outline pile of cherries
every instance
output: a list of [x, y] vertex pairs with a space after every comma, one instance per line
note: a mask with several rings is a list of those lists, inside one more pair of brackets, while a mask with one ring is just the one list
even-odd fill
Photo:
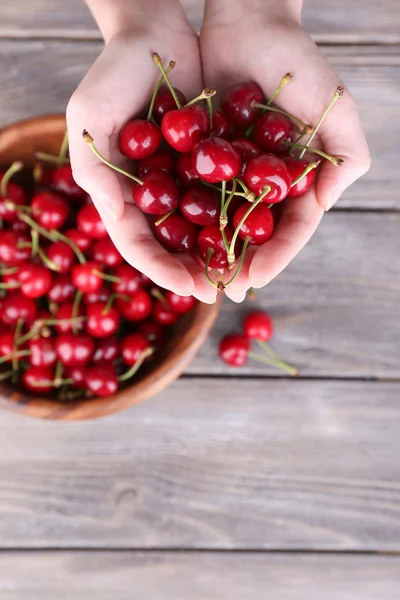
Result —
[[[172, 252], [189, 252], [204, 265], [206, 275], [211, 284], [221, 290], [232, 282], [239, 271], [248, 245], [262, 245], [271, 238], [277, 217], [273, 207], [287, 198], [293, 199], [306, 193], [314, 182], [319, 161], [304, 160], [305, 152], [314, 153], [340, 167], [344, 160], [310, 147], [311, 143], [326, 115], [343, 92], [342, 85], [337, 88], [329, 105], [314, 128], [272, 104], [276, 96], [291, 80], [290, 73], [284, 76], [270, 99], [266, 100], [259, 85], [254, 82], [239, 83], [226, 90], [221, 99], [221, 110], [215, 110], [212, 105], [213, 90], [204, 89], [198, 97], [188, 102], [183, 93], [171, 85], [168, 73], [176, 64], [172, 61], [166, 70], [156, 52], [152, 58], [162, 72], [151, 99], [147, 116], [132, 119], [123, 126], [119, 134], [119, 148], [122, 155], [133, 160], [130, 173], [109, 162], [99, 153], [89, 132], [83, 131], [84, 139], [99, 158], [110, 167], [133, 180], [132, 202], [147, 215], [155, 236], [165, 248]], [[229, 281], [213, 281], [211, 268], [232, 270], [236, 266], [236, 271]], [[299, 143], [306, 134], [308, 138], [304, 146]]]
[[83, 396], [108, 396], [131, 379], [142, 365], [164, 346], [171, 326], [184, 314], [194, 307], [196, 300], [192, 297], [182, 297], [157, 287], [145, 276], [125, 262], [109, 237], [96, 209], [87, 195], [75, 182], [67, 158], [42, 155], [44, 159], [67, 163], [51, 169], [43, 169], [40, 162], [34, 170], [23, 169], [22, 163], [16, 162], [0, 176], [0, 381], [8, 380], [38, 394], [58, 394], [59, 399], [70, 400]]

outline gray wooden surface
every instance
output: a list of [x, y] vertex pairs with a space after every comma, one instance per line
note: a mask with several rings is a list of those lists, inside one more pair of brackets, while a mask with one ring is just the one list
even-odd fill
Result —
[[[399, 317], [400, 281], [399, 189], [400, 121], [400, 3], [394, 0], [339, 0], [327, 3], [305, 0], [304, 23], [355, 96], [372, 150], [373, 165], [368, 175], [345, 194], [334, 211], [329, 212], [309, 245], [279, 278], [258, 294], [253, 305], [238, 306], [226, 301], [210, 339], [180, 381], [146, 404], [99, 421], [67, 424], [33, 421], [7, 412], [0, 415], [0, 600], [123, 600], [216, 599], [249, 600], [400, 600], [400, 332]], [[70, 95], [101, 50], [98, 32], [83, 1], [21, 0], [0, 4], [0, 126], [36, 114], [63, 111]], [[267, 307], [277, 321], [273, 347], [300, 368], [301, 378], [293, 380], [253, 363], [238, 371], [219, 363], [215, 348], [222, 333], [239, 328], [242, 314], [251, 306]], [[184, 0], [192, 23], [200, 26], [202, 1]]]

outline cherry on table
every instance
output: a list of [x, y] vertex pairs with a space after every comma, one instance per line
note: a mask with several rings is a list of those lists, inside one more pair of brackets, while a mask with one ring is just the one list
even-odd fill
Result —
[[253, 106], [254, 103], [261, 103], [263, 99], [263, 93], [259, 85], [251, 81], [236, 84], [229, 88], [223, 95], [221, 99], [221, 108], [231, 123], [235, 125], [241, 125], [248, 126], [255, 122], [260, 113], [260, 109]]
[[63, 365], [71, 367], [84, 367], [91, 359], [95, 349], [95, 344], [92, 338], [86, 334], [78, 334], [66, 333], [58, 336], [55, 342], [55, 350], [58, 358], [62, 363]]
[[292, 180], [285, 162], [275, 155], [267, 153], [263, 153], [251, 160], [247, 166], [244, 175], [244, 180], [247, 185], [255, 194], [260, 195], [266, 186], [271, 186], [271, 191], [265, 196], [263, 201], [267, 204], [277, 203], [283, 200], [288, 194]]
[[155, 351], [157, 351], [163, 347], [165, 343], [165, 337], [164, 330], [163, 326], [159, 323], [153, 320], [149, 319], [139, 323], [138, 332], [142, 333], [147, 339], [151, 348]]
[[118, 311], [113, 306], [109, 307], [104, 301], [87, 305], [87, 313], [86, 330], [92, 337], [99, 338], [108, 337], [117, 331], [120, 321], [120, 316]]
[[21, 284], [21, 292], [27, 297], [35, 299], [43, 296], [48, 293], [52, 285], [52, 276], [50, 271], [42, 265], [28, 264], [24, 264], [19, 268], [18, 277]]
[[123, 263], [117, 266], [114, 271], [113, 275], [120, 280], [117, 282], [112, 282], [112, 287], [115, 292], [121, 294], [130, 294], [134, 292], [139, 289], [142, 285], [142, 276], [140, 272], [136, 269], [127, 263]]
[[243, 333], [249, 338], [266, 342], [270, 340], [273, 334], [274, 328], [272, 319], [265, 311], [252, 311], [245, 316], [243, 323]]
[[0, 316], [1, 321], [6, 325], [13, 327], [17, 325], [18, 321], [21, 320], [30, 326], [34, 321], [37, 313], [37, 307], [35, 302], [33, 299], [23, 295], [18, 291], [7, 294], [5, 298], [2, 301], [2, 306]]
[[[271, 210], [263, 203], [259, 203], [248, 216], [242, 225], [239, 230], [239, 235], [243, 241], [248, 237], [250, 237], [249, 244], [258, 246], [263, 244], [269, 240], [272, 236], [274, 227], [274, 220]], [[249, 208], [250, 204], [246, 203], [240, 206], [234, 214], [233, 223], [235, 230]]]
[[195, 246], [196, 240], [196, 235], [197, 231], [195, 225], [187, 220], [180, 214], [176, 212], [167, 217], [162, 223], [155, 227], [155, 235], [158, 240], [162, 244], [164, 248], [173, 252], [187, 252]]
[[159, 299], [156, 299], [153, 306], [152, 315], [153, 320], [165, 327], [167, 326], [171, 326], [176, 323], [179, 317], [178, 313], [175, 312]]
[[[31, 255], [31, 249], [29, 245], [31, 242], [31, 237], [25, 233], [11, 230], [4, 231], [1, 231], [0, 242], [0, 261], [9, 267], [18, 266], [28, 261]], [[20, 247], [25, 244], [28, 246]]]
[[197, 300], [192, 296], [181, 296], [171, 291], [167, 291], [165, 294], [165, 298], [168, 305], [174, 312], [181, 314], [185, 314], [194, 308], [196, 304]]
[[51, 171], [51, 184], [57, 192], [59, 192], [65, 195], [72, 200], [83, 204], [86, 198], [86, 193], [75, 181], [73, 175], [71, 165], [62, 165]]
[[261, 154], [260, 148], [251, 140], [244, 138], [237, 138], [230, 141], [232, 146], [236, 151], [239, 155], [242, 163], [241, 174], [243, 174], [248, 163], [252, 159]]
[[272, 113], [270, 112], [263, 115], [255, 124], [253, 134], [253, 139], [264, 151], [278, 154], [287, 151], [287, 146], [283, 143], [286, 141], [291, 142], [293, 137], [293, 124], [287, 117], [278, 113]]
[[69, 215], [69, 206], [65, 199], [55, 192], [47, 191], [42, 191], [33, 196], [31, 203], [32, 211], [32, 215], [39, 225], [48, 230], [60, 230], [66, 222]]
[[200, 141], [194, 147], [192, 153], [192, 162], [194, 169], [201, 179], [210, 183], [216, 183], [230, 180], [237, 176], [240, 172], [241, 168], [241, 163], [240, 156], [228, 141], [222, 138], [215, 137], [211, 137]]
[[175, 159], [171, 151], [165, 150], [159, 150], [158, 152], [148, 157], [137, 162], [136, 167], [136, 171], [138, 178], [143, 179], [152, 169], [163, 171], [173, 176], [175, 169]]
[[132, 196], [136, 204], [144, 213], [160, 216], [177, 208], [179, 203], [179, 189], [175, 180], [169, 174], [162, 171], [152, 170], [144, 177], [142, 185], [138, 184], [134, 184], [132, 191]]
[[[166, 85], [162, 85], [159, 90], [156, 97], [154, 104], [153, 111], [153, 116], [156, 122], [160, 125], [162, 121], [164, 114], [172, 110], [176, 110], [176, 103], [174, 98], [170, 90]], [[183, 106], [188, 102], [185, 96], [178, 88], [173, 88], [176, 94], [181, 105]]]
[[196, 104], [183, 108], [169, 111], [163, 116], [161, 127], [164, 137], [171, 147], [179, 152], [184, 153], [190, 152], [198, 141], [207, 136], [209, 129], [209, 118], [207, 112], [202, 108]]
[[95, 395], [103, 397], [109, 396], [115, 393], [118, 388], [118, 382], [114, 367], [111, 365], [97, 365], [87, 368], [85, 372], [85, 382], [88, 389], [90, 391]]
[[242, 367], [248, 362], [248, 354], [250, 350], [250, 342], [249, 338], [243, 335], [233, 333], [225, 336], [221, 339], [219, 347], [219, 355], [222, 360], [229, 365], [237, 367]]
[[53, 318], [58, 321], [54, 326], [58, 333], [66, 333], [73, 332], [73, 328], [78, 332], [83, 330], [85, 325], [83, 319], [79, 319], [71, 320], [75, 317], [83, 317], [85, 313], [84, 307], [80, 303], [74, 315], [74, 307], [73, 302], [66, 302], [58, 307], [55, 313]]
[[29, 366], [24, 372], [21, 379], [23, 386], [31, 392], [39, 394], [44, 393], [48, 393], [54, 389], [54, 370], [49, 367], [45, 367]]
[[[312, 186], [315, 180], [317, 172], [317, 169], [312, 169], [296, 184], [290, 188], [287, 197], [298, 197], [306, 193]], [[284, 161], [288, 169], [292, 182], [300, 176], [309, 165], [308, 161], [298, 159], [291, 156], [282, 158]]]
[[82, 207], [77, 214], [76, 220], [78, 229], [87, 235], [91, 239], [102, 239], [108, 237], [108, 233], [94, 204], [89, 204]]
[[119, 357], [120, 353], [120, 344], [118, 339], [116, 335], [111, 335], [111, 336], [104, 338], [99, 339], [96, 341], [96, 345], [94, 353], [92, 357], [92, 363], [95, 364], [112, 363]]
[[31, 351], [29, 358], [29, 362], [36, 367], [50, 367], [56, 364], [57, 357], [54, 345], [54, 338], [37, 337], [39, 338], [31, 338], [28, 343], [29, 350]]
[[71, 269], [75, 261], [76, 256], [72, 248], [66, 243], [64, 241], [58, 240], [50, 245], [47, 251], [47, 257], [58, 267], [57, 272], [63, 274], [68, 273]]
[[199, 181], [199, 177], [193, 167], [192, 160], [192, 156], [190, 152], [186, 154], [181, 154], [178, 158], [176, 164], [176, 169], [177, 179], [179, 183], [182, 187], [187, 187], [192, 184]]
[[149, 342], [146, 336], [141, 333], [137, 332], [128, 335], [123, 338], [121, 345], [121, 355], [123, 360], [125, 364], [129, 366], [133, 366], [137, 362], [144, 350], [149, 349]]
[[180, 209], [185, 219], [197, 225], [205, 226], [219, 223], [220, 206], [221, 202], [215, 191], [199, 183], [194, 185], [185, 192], [180, 201]]
[[122, 316], [129, 321], [140, 321], [149, 317], [152, 310], [152, 301], [148, 292], [141, 288], [140, 288], [133, 292], [129, 298], [118, 298], [116, 301], [116, 306]]
[[70, 276], [66, 274], [58, 274], [60, 275], [55, 275], [52, 281], [52, 284], [48, 292], [48, 298], [53, 302], [59, 303], [63, 303], [73, 299], [76, 289], [71, 280]]
[[77, 229], [70, 229], [63, 234], [70, 239], [82, 252], [87, 252], [91, 245], [92, 239], [88, 236], [82, 231]]
[[162, 135], [159, 127], [154, 124], [150, 121], [141, 119], [133, 119], [125, 124], [120, 130], [119, 139], [119, 148], [121, 153], [128, 158], [135, 160], [143, 159], [155, 153], [160, 145], [162, 140]]

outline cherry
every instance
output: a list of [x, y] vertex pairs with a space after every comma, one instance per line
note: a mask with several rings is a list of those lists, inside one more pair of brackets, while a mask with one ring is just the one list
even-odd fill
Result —
[[175, 212], [167, 217], [161, 224], [155, 227], [155, 236], [165, 248], [173, 252], [186, 252], [192, 249], [196, 242], [196, 228], [194, 224], [188, 221], [180, 214]]
[[223, 113], [219, 111], [213, 110], [212, 113], [212, 130], [211, 132], [213, 136], [220, 137], [225, 137], [229, 134], [230, 126], [229, 121]]
[[19, 291], [17, 292], [9, 293], [2, 301], [2, 307], [0, 317], [3, 323], [10, 326], [15, 327], [20, 319], [21, 320], [30, 325], [34, 322], [37, 311], [36, 304], [33, 299], [23, 295]]
[[85, 373], [85, 382], [88, 389], [95, 395], [103, 397], [112, 395], [118, 390], [118, 383], [115, 370], [111, 365], [102, 365], [93, 366], [87, 369]]
[[149, 342], [146, 336], [140, 333], [134, 333], [126, 336], [123, 340], [121, 346], [121, 355], [123, 360], [125, 364], [129, 366], [133, 366], [137, 362], [144, 350], [149, 349]]
[[181, 296], [171, 291], [166, 291], [165, 297], [169, 307], [175, 312], [180, 314], [184, 314], [188, 312], [193, 309], [196, 304], [196, 299], [192, 296]]
[[32, 199], [31, 203], [33, 216], [39, 225], [48, 230], [59, 230], [64, 226], [69, 214], [69, 208], [68, 204], [59, 194], [49, 191], [43, 191], [36, 194]]
[[146, 319], [151, 314], [152, 306], [151, 298], [148, 292], [141, 288], [132, 293], [129, 299], [119, 298], [117, 299], [116, 304], [118, 310], [125, 319], [129, 321], [140, 321]]
[[142, 333], [147, 339], [151, 348], [156, 351], [163, 347], [165, 342], [165, 336], [163, 327], [157, 322], [153, 320], [147, 320], [140, 323], [138, 327], [138, 332]]
[[171, 175], [173, 175], [175, 168], [175, 161], [174, 157], [170, 151], [164, 150], [159, 150], [158, 152], [148, 157], [137, 162], [136, 167], [137, 176], [142, 179], [153, 169], [163, 171]]
[[68, 273], [71, 269], [75, 261], [76, 256], [73, 250], [69, 245], [62, 241], [56, 241], [50, 245], [47, 251], [47, 257], [58, 267], [57, 271], [62, 274]]
[[222, 138], [215, 137], [212, 137], [199, 141], [194, 147], [192, 153], [192, 163], [196, 172], [202, 180], [212, 183], [216, 183], [229, 180], [237, 176], [241, 169], [241, 165], [240, 156], [228, 141]]
[[120, 315], [114, 307], [108, 307], [105, 302], [97, 302], [87, 306], [87, 315], [86, 330], [92, 337], [99, 338], [108, 337], [116, 332], [118, 328], [120, 320]]
[[92, 249], [92, 255], [94, 260], [108, 267], [114, 267], [122, 263], [124, 259], [123, 258], [115, 246], [111, 239], [102, 239], [94, 242]]
[[[9, 290], [20, 288], [20, 277], [19, 279], [20, 271], [20, 267], [19, 269], [15, 267], [11, 270], [17, 269], [15, 272], [5, 273], [2, 276], [3, 283], [7, 285], [6, 289]], [[24, 266], [26, 265], [22, 265], [22, 269]]]
[[117, 266], [114, 272], [114, 276], [118, 278], [120, 282], [114, 282], [112, 285], [113, 290], [117, 293], [122, 294], [130, 294], [134, 292], [140, 288], [142, 284], [142, 278], [140, 272], [130, 265], [126, 263]]
[[58, 358], [62, 363], [64, 365], [70, 367], [81, 367], [86, 365], [90, 360], [94, 352], [95, 346], [93, 339], [88, 334], [79, 334], [75, 335], [71, 333], [66, 333], [60, 335], [55, 342], [55, 350]]
[[[221, 230], [218, 225], [211, 225], [203, 228], [198, 235], [197, 242], [200, 257], [205, 263], [207, 257], [208, 249], [211, 248], [214, 250], [209, 263], [209, 267], [214, 268], [224, 268], [228, 266], [227, 252], [224, 243]], [[228, 243], [232, 242], [233, 232], [229, 225], [224, 228], [224, 230]], [[235, 245], [235, 250], [239, 247], [238, 241]]]
[[232, 146], [236, 151], [239, 155], [242, 163], [241, 174], [243, 174], [248, 162], [253, 158], [259, 155], [261, 152], [260, 148], [252, 141], [248, 139], [244, 138], [237, 138], [231, 141]]
[[90, 247], [92, 241], [90, 237], [85, 234], [84, 232], [77, 229], [71, 229], [66, 231], [64, 235], [70, 239], [82, 252], [86, 252]]
[[7, 188], [7, 195], [3, 197], [0, 193], [0, 218], [9, 223], [15, 223], [18, 219], [18, 206], [23, 206], [26, 202], [26, 198], [24, 190], [19, 186], [12, 183], [8, 183]]
[[287, 151], [287, 147], [282, 143], [286, 141], [292, 142], [293, 134], [293, 126], [291, 121], [283, 115], [276, 113], [266, 112], [255, 124], [253, 135], [254, 141], [265, 151], [273, 153], [278, 153]]
[[55, 313], [54, 319], [61, 322], [55, 323], [55, 328], [58, 333], [66, 333], [73, 332], [73, 328], [77, 331], [82, 331], [85, 325], [83, 319], [77, 319], [74, 321], [71, 319], [76, 316], [79, 317], [83, 317], [85, 313], [84, 309], [80, 303], [74, 315], [74, 307], [72, 302], [66, 302], [58, 307]]
[[199, 181], [199, 177], [193, 167], [192, 163], [192, 159], [191, 152], [187, 154], [183, 154], [178, 157], [176, 164], [176, 168], [177, 178], [179, 183], [182, 187], [186, 187], [193, 183]]
[[174, 179], [168, 174], [162, 171], [152, 170], [143, 178], [143, 185], [135, 184], [132, 189], [132, 196], [136, 204], [144, 213], [156, 215], [163, 215], [172, 210], [176, 209], [179, 203], [179, 189]]
[[83, 296], [83, 302], [87, 305], [92, 304], [98, 302], [107, 302], [111, 296], [112, 290], [107, 285], [103, 285], [99, 290], [85, 294]]
[[[156, 97], [154, 104], [153, 111], [153, 115], [156, 122], [160, 125], [162, 121], [164, 114], [172, 110], [176, 109], [176, 103], [170, 90], [166, 85], [162, 85], [159, 90]], [[178, 89], [174, 88], [176, 94], [180, 103], [182, 106], [186, 104], [187, 100], [183, 93]]]
[[139, 119], [133, 119], [125, 124], [120, 131], [119, 138], [119, 149], [122, 154], [130, 159], [137, 160], [145, 158], [155, 153], [160, 145], [162, 140], [161, 130], [150, 121]]
[[38, 338], [31, 338], [28, 343], [28, 347], [31, 352], [29, 359], [31, 364], [36, 367], [49, 367], [54, 366], [57, 360], [57, 357], [54, 345], [54, 338], [48, 338], [40, 337]]
[[[271, 210], [263, 203], [259, 203], [247, 217], [245, 221], [239, 229], [239, 236], [244, 240], [248, 237], [250, 237], [249, 243], [253, 245], [262, 245], [271, 238], [274, 227], [274, 221]], [[250, 206], [246, 203], [240, 206], [235, 213], [233, 220], [235, 231]]]
[[222, 360], [229, 365], [237, 367], [242, 367], [248, 362], [248, 354], [250, 350], [250, 340], [246, 336], [238, 334], [229, 334], [220, 340], [219, 355]]
[[82, 203], [85, 201], [86, 193], [75, 181], [73, 175], [71, 166], [67, 164], [68, 165], [62, 165], [58, 167], [51, 172], [51, 184], [56, 190], [56, 191], [66, 195], [70, 199]]
[[21, 283], [21, 292], [27, 297], [35, 299], [47, 294], [52, 285], [52, 275], [48, 269], [41, 265], [29, 264], [25, 264], [20, 267], [18, 275], [18, 278]]
[[207, 112], [202, 108], [196, 104], [190, 106], [167, 112], [162, 119], [161, 127], [165, 140], [176, 150], [182, 153], [190, 152], [198, 141], [207, 136], [209, 129], [209, 118]]
[[166, 306], [165, 303], [158, 299], [156, 299], [153, 306], [152, 316], [155, 321], [164, 327], [169, 326], [175, 324], [179, 317], [178, 313], [175, 312]]
[[102, 338], [97, 341], [96, 346], [94, 353], [92, 357], [92, 362], [95, 364], [112, 363], [119, 357], [120, 353], [120, 345], [117, 337], [113, 335], [106, 338]]
[[31, 228], [30, 227], [28, 224], [23, 221], [19, 220], [16, 221], [12, 223], [11, 224], [11, 228], [13, 231], [20, 232], [27, 232], [29, 233]]
[[48, 297], [52, 302], [61, 303], [66, 302], [73, 299], [76, 290], [69, 276], [70, 275], [61, 274], [55, 276], [52, 282], [52, 285], [48, 292]]
[[[297, 197], [303, 195], [310, 189], [314, 182], [316, 177], [317, 169], [312, 169], [296, 184], [290, 188], [287, 197]], [[309, 164], [306, 160], [299, 160], [291, 156], [283, 158], [289, 172], [292, 182], [300, 176], [305, 170]]]
[[153, 283], [149, 277], [143, 273], [140, 273], [140, 280], [142, 287], [149, 287]]
[[[14, 351], [15, 341], [14, 336], [14, 332], [6, 331], [4, 332], [0, 332], [0, 357], [10, 356]], [[9, 358], [7, 362], [12, 362], [12, 358]]]
[[265, 204], [281, 202], [287, 196], [291, 183], [291, 178], [285, 163], [279, 158], [271, 154], [261, 154], [249, 161], [244, 174], [244, 180], [247, 185], [255, 194], [260, 195], [266, 186], [270, 186], [271, 190], [264, 198]]
[[42, 367], [32, 366], [27, 368], [22, 375], [22, 382], [25, 388], [34, 393], [48, 393], [54, 388], [54, 371], [49, 367]]
[[2, 231], [0, 238], [0, 262], [2, 262], [9, 267], [18, 266], [28, 261], [31, 255], [31, 248], [27, 246], [22, 248], [21, 245], [31, 243], [31, 237], [24, 233], [17, 232], [10, 230], [7, 231]]
[[93, 261], [89, 261], [83, 264], [78, 264], [73, 267], [71, 274], [71, 279], [76, 288], [86, 294], [97, 293], [103, 285], [104, 280], [97, 274], [102, 271], [100, 263]]
[[263, 93], [259, 85], [254, 82], [239, 83], [234, 85], [225, 92], [221, 99], [221, 108], [231, 123], [235, 125], [250, 125], [255, 122], [260, 113], [260, 109], [253, 106], [254, 103], [261, 103], [263, 99]]
[[187, 220], [196, 225], [205, 226], [219, 223], [220, 204], [221, 204], [220, 200], [215, 192], [211, 189], [207, 188], [203, 185], [199, 184], [195, 184], [182, 196], [180, 203], [180, 209], [183, 215]]
[[74, 387], [82, 388], [86, 388], [85, 375], [86, 377], [86, 371], [85, 367], [65, 367], [65, 375], [68, 379], [72, 379]]
[[243, 322], [243, 333], [249, 338], [268, 342], [273, 334], [273, 322], [270, 316], [266, 312], [260, 311], [251, 311], [245, 318]]
[[91, 239], [100, 239], [107, 238], [108, 234], [104, 225], [96, 208], [93, 204], [89, 204], [82, 207], [77, 214], [76, 220], [78, 229], [87, 235]]

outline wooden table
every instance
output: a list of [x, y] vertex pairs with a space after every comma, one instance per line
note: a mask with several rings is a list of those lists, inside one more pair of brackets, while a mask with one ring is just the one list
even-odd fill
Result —
[[[400, 102], [400, 7], [396, 0], [335, 0], [322, 8], [318, 0], [306, 0], [305, 23], [357, 99], [372, 151], [373, 168], [326, 217], [309, 245], [279, 278], [257, 295], [256, 305], [267, 307], [276, 319], [275, 349], [301, 369], [301, 378], [293, 381], [253, 364], [236, 373], [216, 359], [216, 344], [221, 334], [238, 326], [247, 307], [226, 302], [212, 336], [183, 377], [160, 396], [137, 408], [98, 421], [68, 424], [33, 421], [13, 414], [0, 414], [0, 596], [2, 600], [211, 599], [309, 600], [395, 600], [400, 598], [400, 305]], [[22, 0], [0, 4], [0, 124], [39, 113], [64, 111], [68, 98], [101, 49], [100, 37], [82, 1]], [[199, 7], [192, 0], [188, 8], [192, 18], [199, 22]]]

